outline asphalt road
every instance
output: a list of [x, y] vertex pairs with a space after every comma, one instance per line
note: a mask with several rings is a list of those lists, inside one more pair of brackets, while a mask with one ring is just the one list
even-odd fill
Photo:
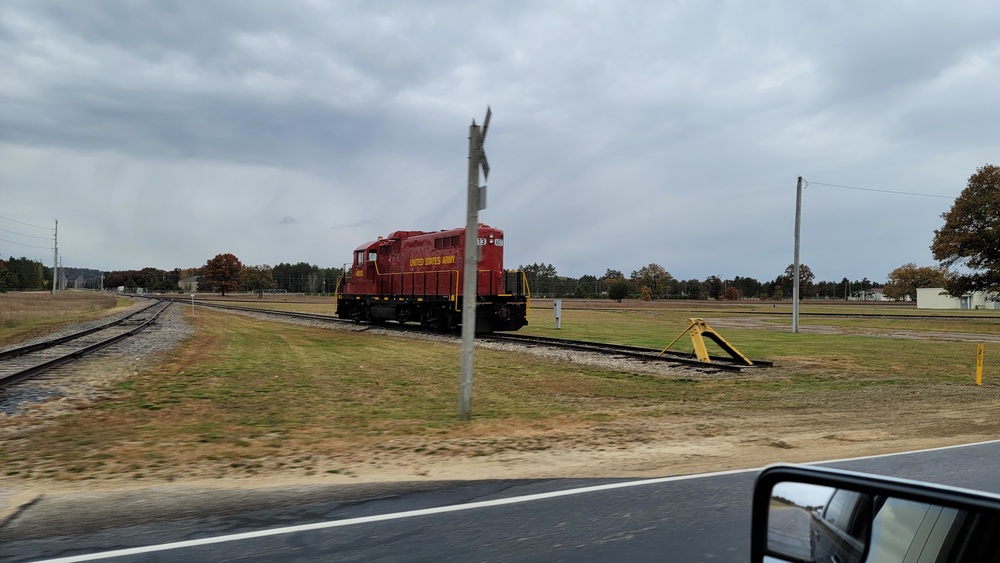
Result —
[[[635, 482], [598, 480], [497, 481], [455, 485], [370, 500], [304, 503], [291, 507], [249, 511], [223, 517], [190, 518], [38, 539], [14, 539], [0, 545], [0, 560], [29, 561], [60, 558], [189, 541], [190, 545], [115, 557], [113, 561], [606, 561], [744, 562], [749, 558], [751, 492], [756, 470]], [[1000, 462], [999, 442], [956, 448], [823, 464], [828, 466], [939, 483], [1000, 493], [1000, 481], [995, 478]], [[315, 529], [288, 529], [312, 525]]]

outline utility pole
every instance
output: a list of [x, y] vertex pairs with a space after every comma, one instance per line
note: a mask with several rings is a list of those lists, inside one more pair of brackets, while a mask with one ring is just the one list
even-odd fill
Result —
[[53, 272], [52, 295], [55, 295], [58, 282], [58, 220], [55, 220], [54, 242], [53, 251]]
[[470, 127], [469, 138], [469, 159], [467, 197], [467, 220], [466, 224], [463, 272], [462, 331], [461, 372], [459, 383], [459, 416], [461, 420], [470, 420], [473, 377], [473, 358], [476, 316], [478, 265], [480, 253], [479, 241], [478, 212], [486, 207], [486, 195], [485, 186], [479, 187], [479, 170], [482, 168], [484, 178], [488, 178], [489, 166], [483, 147], [491, 115], [491, 110], [488, 106], [482, 129], [473, 121]]
[[799, 257], [800, 241], [801, 208], [802, 192], [802, 177], [799, 175], [797, 183], [795, 223], [794, 244], [793, 279], [793, 307], [792, 332], [797, 334], [799, 322], [799, 306], [800, 286], [799, 279], [800, 261]]

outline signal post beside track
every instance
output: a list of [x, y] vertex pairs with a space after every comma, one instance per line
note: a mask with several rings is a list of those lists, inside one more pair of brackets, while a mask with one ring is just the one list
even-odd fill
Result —
[[469, 140], [469, 164], [467, 210], [463, 272], [464, 280], [462, 314], [462, 336], [461, 373], [459, 383], [459, 415], [461, 420], [469, 420], [471, 416], [471, 407], [473, 372], [473, 357], [476, 320], [477, 289], [479, 246], [478, 212], [486, 207], [486, 195], [485, 186], [479, 186], [479, 171], [482, 167], [484, 179], [488, 178], [489, 166], [483, 147], [491, 116], [491, 109], [488, 107], [482, 128], [477, 126], [474, 119], [470, 127]]

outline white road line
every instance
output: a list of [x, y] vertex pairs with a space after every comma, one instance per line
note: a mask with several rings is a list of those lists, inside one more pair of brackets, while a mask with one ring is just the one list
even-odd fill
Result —
[[851, 458], [801, 463], [800, 465], [819, 465], [836, 463], [853, 461], [857, 461], [874, 459], [897, 456], [916, 454], [955, 449], [1000, 443], [1000, 439], [996, 440], [990, 440], [974, 443], [946, 446], [895, 453], [881, 454]]
[[176, 549], [237, 541], [308, 531], [341, 527], [367, 523], [454, 512], [521, 503], [614, 489], [744, 473], [757, 471], [760, 469], [743, 469], [702, 474], [677, 476], [607, 484], [581, 488], [447, 506], [310, 524], [301, 525], [208, 538], [133, 548], [47, 560], [38, 563], [64, 563], [88, 561], [171, 550]]
[[[754, 472], [759, 472], [762, 468], [754, 468], [658, 478], [606, 484], [559, 491], [409, 511], [287, 527], [155, 545], [46, 560], [38, 563], [67, 563], [98, 560], [133, 555], [137, 555], [221, 543], [225, 543], [307, 531], [327, 529], [377, 522], [523, 503], [574, 495], [625, 488]], [[908, 452], [812, 462], [802, 465], [815, 465], [864, 460], [961, 448], [1000, 443], [1000, 439], [970, 444], [932, 448]]]

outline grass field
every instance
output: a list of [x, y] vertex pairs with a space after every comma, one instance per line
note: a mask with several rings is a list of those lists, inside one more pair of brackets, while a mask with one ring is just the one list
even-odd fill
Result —
[[33, 338], [43, 336], [62, 326], [104, 316], [116, 309], [128, 305], [130, 301], [110, 295], [87, 292], [65, 291], [54, 294], [47, 292], [22, 292], [0, 293], [0, 346], [5, 346]]
[[[893, 378], [923, 381], [966, 381], [975, 364], [976, 343], [945, 340], [920, 340], [915, 338], [932, 338], [932, 333], [943, 332], [1000, 336], [1000, 319], [911, 319], [801, 317], [799, 334], [790, 333], [790, 319], [770, 315], [755, 319], [754, 328], [738, 328], [748, 316], [731, 310], [661, 309], [614, 310], [564, 310], [560, 330], [556, 330], [552, 314], [536, 314], [524, 333], [584, 340], [592, 340], [660, 348], [666, 346], [683, 331], [690, 317], [702, 317], [728, 341], [748, 357], [775, 361], [790, 360], [807, 362], [813, 370], [819, 368], [825, 373], [852, 377]], [[692, 350], [690, 339], [684, 336], [670, 349], [688, 352]], [[987, 368], [1000, 369], [1000, 357], [989, 355]], [[837, 328], [839, 333], [828, 330], [817, 333], [812, 332], [817, 326]], [[912, 334], [914, 338], [887, 338], [903, 332]]]
[[[786, 425], [833, 424], [821, 433], [841, 442], [840, 432], [861, 432], [884, 426], [899, 436], [944, 439], [961, 432], [995, 433], [998, 428], [1000, 361], [990, 344], [986, 357], [987, 384], [980, 390], [973, 385], [976, 342], [808, 332], [829, 319], [803, 321], [803, 334], [790, 334], [783, 318], [756, 316], [754, 328], [716, 327], [723, 336], [751, 358], [773, 360], [777, 367], [750, 375], [670, 377], [634, 370], [615, 370], [501, 351], [477, 350], [472, 423], [456, 420], [459, 348], [453, 343], [285, 325], [202, 309], [193, 317], [186, 306], [180, 312], [197, 328], [197, 334], [154, 366], [120, 377], [107, 399], [72, 410], [34, 430], [8, 435], [0, 452], [0, 467], [9, 478], [100, 479], [173, 479], [198, 475], [329, 474], [370, 476], [407, 459], [425, 463], [484, 457], [501, 459], [559, 448], [601, 452], [670, 440], [719, 438], [756, 428], [764, 443], [792, 447]], [[662, 347], [677, 335], [691, 316], [702, 316], [721, 326], [736, 320], [746, 325], [746, 314], [716, 305], [699, 312], [696, 303], [683, 306], [564, 310], [562, 330], [555, 330], [550, 311], [538, 307], [526, 333]], [[849, 330], [925, 332], [969, 327], [949, 320], [833, 319]], [[994, 324], [981, 324], [983, 335], [995, 335]], [[113, 365], [92, 364], [89, 370], [113, 369]], [[309, 304], [288, 305], [313, 311]]]

